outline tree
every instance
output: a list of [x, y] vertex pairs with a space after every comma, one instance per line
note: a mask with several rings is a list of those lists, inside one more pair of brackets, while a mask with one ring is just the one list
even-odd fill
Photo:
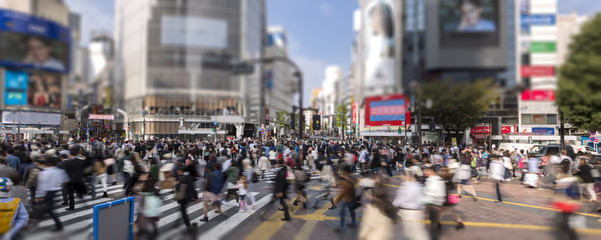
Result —
[[442, 126], [443, 130], [459, 132], [474, 126], [477, 121], [482, 119], [483, 115], [488, 109], [491, 103], [498, 99], [498, 91], [491, 79], [486, 80], [479, 80], [472, 83], [467, 82], [463, 83], [455, 83], [448, 81], [435, 81], [424, 84], [421, 88], [423, 95], [421, 100], [432, 99], [432, 107], [429, 109], [423, 108], [423, 115], [433, 117], [435, 123]]
[[348, 108], [346, 104], [342, 104], [337, 107], [337, 115], [335, 116], [336, 122], [335, 126], [340, 126], [342, 130], [342, 138], [344, 139], [345, 130], [345, 126], [347, 122], [347, 120]]
[[282, 131], [290, 127], [290, 114], [284, 111], [277, 111], [276, 114], [275, 123], [278, 130], [279, 135], [281, 136]]
[[560, 67], [559, 74], [558, 88], [556, 96], [556, 102], [566, 122], [570, 123], [577, 128], [584, 130], [595, 131], [601, 128], [601, 27], [601, 14], [597, 14], [591, 21], [582, 25], [581, 32], [573, 37], [573, 40], [569, 47], [570, 52], [564, 64]]

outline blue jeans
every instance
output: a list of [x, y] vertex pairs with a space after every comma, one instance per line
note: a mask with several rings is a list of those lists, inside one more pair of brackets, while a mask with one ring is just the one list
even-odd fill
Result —
[[352, 222], [350, 223], [354, 224], [356, 223], [355, 219], [354, 204], [355, 203], [349, 202], [340, 201], [337, 206], [339, 210], [340, 222], [340, 228], [343, 229], [344, 227], [345, 219], [346, 215], [345, 208], [349, 208], [348, 209], [350, 212]]

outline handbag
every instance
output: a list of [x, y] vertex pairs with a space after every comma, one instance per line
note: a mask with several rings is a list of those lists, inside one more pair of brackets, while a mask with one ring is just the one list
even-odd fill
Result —
[[175, 194], [174, 199], [177, 201], [182, 201], [186, 199], [186, 192], [187, 184], [180, 183], [177, 188], [177, 190]]
[[600, 173], [599, 169], [596, 168], [592, 165], [590, 165], [591, 168], [590, 173], [592, 178], [597, 178], [601, 177], [601, 173]]

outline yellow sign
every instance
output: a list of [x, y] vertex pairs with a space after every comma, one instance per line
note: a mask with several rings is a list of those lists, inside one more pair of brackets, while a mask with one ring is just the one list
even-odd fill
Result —
[[455, 138], [450, 139], [452, 140], [452, 144], [453, 146], [457, 145], [457, 139]]

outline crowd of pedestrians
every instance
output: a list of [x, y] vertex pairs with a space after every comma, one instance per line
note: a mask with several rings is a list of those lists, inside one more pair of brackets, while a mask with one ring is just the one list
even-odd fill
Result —
[[[72, 141], [59, 146], [44, 142], [3, 143], [0, 152], [0, 207], [8, 209], [0, 214], [10, 214], [12, 221], [0, 223], [0, 235], [7, 239], [17, 239], [22, 228], [35, 227], [36, 223], [48, 216], [56, 222], [53, 231], [63, 231], [63, 225], [55, 213], [54, 198], [61, 195], [67, 211], [75, 210], [77, 200], [88, 194], [93, 199], [110, 197], [107, 191], [108, 185], [122, 184], [123, 192], [118, 197], [135, 196], [138, 203], [136, 223], [140, 240], [158, 236], [157, 222], [160, 216], [161, 199], [160, 188], [173, 190], [180, 211], [182, 224], [189, 228], [193, 226], [186, 209], [192, 204], [203, 204], [204, 217], [199, 221], [208, 222], [210, 210], [222, 214], [222, 206], [235, 199], [240, 212], [257, 210], [256, 201], [253, 192], [265, 191], [256, 184], [270, 173], [274, 174], [273, 196], [283, 214], [282, 221], [291, 221], [290, 205], [306, 207], [310, 204], [306, 192], [306, 184], [313, 174], [317, 174], [327, 193], [324, 197], [338, 213], [340, 221], [337, 231], [359, 227], [359, 239], [392, 239], [393, 226], [399, 222], [407, 239], [439, 239], [441, 226], [440, 221], [445, 214], [455, 218], [457, 230], [465, 228], [459, 211], [455, 208], [466, 191], [475, 202], [478, 198], [474, 186], [485, 176], [494, 183], [498, 204], [503, 203], [502, 184], [515, 178], [529, 188], [548, 188], [562, 194], [576, 186], [579, 197], [585, 196], [592, 201], [597, 202], [595, 183], [599, 178], [599, 171], [590, 164], [590, 156], [582, 154], [571, 157], [565, 150], [556, 156], [547, 155], [540, 158], [516, 149], [478, 149], [473, 147], [425, 145], [421, 147], [408, 145], [387, 144], [355, 139], [344, 141], [313, 140], [299, 141], [270, 139], [266, 140], [252, 139], [207, 141], [179, 141], [175, 139], [152, 141], [105, 140], [86, 143]], [[401, 185], [393, 195], [386, 186], [394, 174], [400, 174]], [[425, 219], [431, 220], [428, 228], [421, 223]], [[356, 211], [362, 211], [361, 223], [356, 216]], [[347, 211], [351, 219], [347, 224]]]

